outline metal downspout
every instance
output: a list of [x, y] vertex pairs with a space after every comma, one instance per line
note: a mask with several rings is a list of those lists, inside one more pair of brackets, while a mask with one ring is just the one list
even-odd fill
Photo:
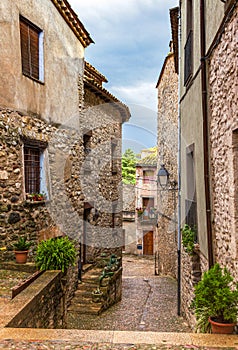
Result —
[[177, 237], [177, 313], [179, 317], [181, 314], [181, 124], [180, 101], [180, 70], [181, 48], [181, 0], [179, 3], [179, 38], [178, 43], [179, 47], [178, 68], [179, 66], [178, 88], [178, 216]]
[[205, 193], [206, 213], [207, 235], [208, 253], [208, 257], [209, 269], [213, 264], [213, 249], [212, 234], [211, 211], [210, 184], [209, 167], [209, 153], [208, 117], [207, 94], [207, 80], [206, 61], [205, 56], [206, 52], [206, 48], [205, 17], [205, 11], [204, 0], [200, 0], [200, 34], [201, 72], [202, 96], [202, 102], [203, 124], [203, 142], [204, 164], [204, 175]]

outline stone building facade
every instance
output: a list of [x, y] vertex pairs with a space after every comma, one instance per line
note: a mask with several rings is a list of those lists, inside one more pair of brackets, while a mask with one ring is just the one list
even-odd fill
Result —
[[[84, 61], [84, 49], [93, 41], [67, 1], [45, 0], [41, 2], [24, 0], [20, 2], [12, 1], [3, 1], [1, 5], [1, 60], [0, 74], [1, 78], [0, 91], [0, 216], [1, 226], [0, 230], [1, 246], [7, 248], [1, 251], [0, 259], [13, 259], [13, 244], [22, 234], [37, 244], [39, 240], [67, 234], [81, 245], [80, 253], [83, 262], [94, 260], [102, 250], [109, 253], [121, 250], [122, 210], [120, 154], [121, 150], [121, 123], [129, 118], [129, 109], [101, 86], [107, 80], [93, 67]], [[33, 42], [31, 49], [36, 51], [33, 62], [28, 54], [26, 42]], [[36, 200], [32, 193], [44, 193], [44, 201]], [[33, 246], [31, 255], [35, 254]]]
[[[158, 91], [158, 142], [157, 175], [163, 164], [169, 175], [169, 181], [166, 188], [162, 188], [158, 182], [158, 220], [156, 232], [156, 273], [177, 277], [177, 207], [178, 203], [177, 198], [177, 182], [178, 178], [177, 171], [178, 144], [177, 139], [178, 129], [177, 125], [178, 113], [178, 77], [174, 51], [174, 43], [170, 42], [170, 52], [165, 59], [156, 87]], [[172, 18], [176, 17], [179, 9], [175, 9], [175, 13]]]
[[196, 225], [199, 248], [191, 258], [182, 250], [182, 310], [191, 324], [195, 325], [195, 319], [190, 307], [194, 296], [193, 287], [199, 280], [203, 272], [207, 270], [216, 262], [227, 267], [237, 280], [237, 154], [237, 93], [236, 89], [237, 75], [237, 1], [218, 1], [216, 5], [201, 1], [183, 0], [181, 4], [181, 23], [180, 100], [180, 113], [182, 141], [181, 146], [181, 190], [182, 222]]
[[136, 199], [135, 194], [135, 185], [133, 184], [123, 184], [123, 238], [124, 240], [123, 249], [125, 253], [132, 254], [137, 254], [137, 242], [136, 235], [135, 208], [136, 208], [135, 203]]
[[141, 159], [137, 162], [136, 167], [136, 182], [135, 189], [136, 201], [135, 199], [136, 207], [136, 214], [135, 216], [136, 230], [137, 254], [150, 255], [154, 255], [155, 251], [155, 230], [156, 220], [157, 198], [157, 183], [156, 179], [157, 173], [156, 174], [157, 154], [157, 149], [155, 146], [154, 148], [146, 149], [141, 151]]
[[233, 6], [230, 10], [229, 19], [222, 29], [223, 29], [219, 44], [212, 53], [208, 64], [209, 86], [210, 128], [211, 152], [211, 171], [212, 193], [213, 219], [213, 229], [214, 251], [215, 261], [218, 261], [222, 266], [226, 266], [238, 280], [238, 120], [237, 115], [238, 105], [237, 82], [238, 63], [237, 52], [238, 22], [238, 5], [235, 1]]

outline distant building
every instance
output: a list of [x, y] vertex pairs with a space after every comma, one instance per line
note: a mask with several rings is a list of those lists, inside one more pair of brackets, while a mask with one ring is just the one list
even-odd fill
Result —
[[136, 207], [136, 228], [137, 250], [137, 254], [150, 255], [154, 255], [155, 249], [155, 231], [156, 219], [157, 197], [157, 184], [156, 179], [157, 175], [156, 171], [157, 167], [157, 151], [156, 147], [150, 149], [142, 150], [141, 154], [141, 158], [138, 162], [136, 166], [136, 184], [135, 189], [136, 199], [135, 203]]
[[[170, 51], [165, 60], [161, 71], [158, 80], [156, 87], [158, 91], [158, 147], [157, 170], [157, 175], [162, 165], [169, 172], [169, 180], [166, 188], [162, 188], [158, 182], [158, 220], [156, 234], [156, 274], [163, 274], [177, 277], [177, 209], [178, 201], [177, 192], [178, 170], [177, 166], [178, 154], [178, 128], [177, 124], [178, 116], [178, 70], [176, 58], [176, 53], [177, 47], [172, 40], [170, 46]], [[178, 13], [178, 8], [170, 10], [172, 32], [174, 32], [174, 22], [177, 23]]]

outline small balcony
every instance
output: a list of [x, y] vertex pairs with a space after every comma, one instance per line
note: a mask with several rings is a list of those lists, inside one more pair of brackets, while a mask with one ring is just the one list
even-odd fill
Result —
[[138, 220], [141, 225], [155, 225], [157, 222], [157, 214], [155, 209], [149, 211], [145, 210], [143, 212], [139, 211], [137, 212]]

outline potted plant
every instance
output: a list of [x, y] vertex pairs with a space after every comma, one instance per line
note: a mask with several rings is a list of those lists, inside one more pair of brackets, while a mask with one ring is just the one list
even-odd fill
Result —
[[72, 241], [69, 240], [68, 236], [64, 236], [66, 237], [61, 237], [53, 238], [43, 241], [39, 242], [36, 252], [36, 259], [35, 257], [36, 266], [41, 270], [62, 270], [64, 273], [70, 265], [75, 265], [76, 259], [76, 249]]
[[46, 194], [44, 193], [30, 193], [32, 194], [27, 194], [27, 199], [28, 199], [33, 202], [45, 201], [46, 199]]
[[182, 242], [185, 252], [189, 254], [189, 255], [193, 255], [195, 250], [196, 247], [197, 249], [198, 244], [196, 244], [196, 232], [195, 228], [190, 226], [187, 224], [185, 224], [182, 230]]
[[233, 284], [233, 278], [227, 269], [228, 268], [221, 268], [217, 262], [211, 269], [204, 273], [202, 278], [195, 287], [195, 297], [193, 303], [195, 310], [195, 314], [197, 321], [197, 327], [200, 331], [205, 332], [209, 331], [210, 323], [212, 328], [212, 333], [233, 333], [234, 327], [236, 325], [238, 313], [238, 284]]
[[13, 244], [16, 261], [17, 263], [22, 264], [26, 263], [27, 261], [28, 253], [30, 246], [34, 243], [30, 242], [27, 242], [27, 241], [26, 237], [22, 237], [21, 235], [16, 243]]
[[137, 213], [138, 217], [141, 217], [144, 211], [143, 208], [139, 207], [140, 208], [136, 208]]
[[103, 296], [103, 292], [101, 291], [100, 287], [97, 287], [92, 293], [92, 300], [94, 303], [98, 303], [101, 302], [102, 296]]

